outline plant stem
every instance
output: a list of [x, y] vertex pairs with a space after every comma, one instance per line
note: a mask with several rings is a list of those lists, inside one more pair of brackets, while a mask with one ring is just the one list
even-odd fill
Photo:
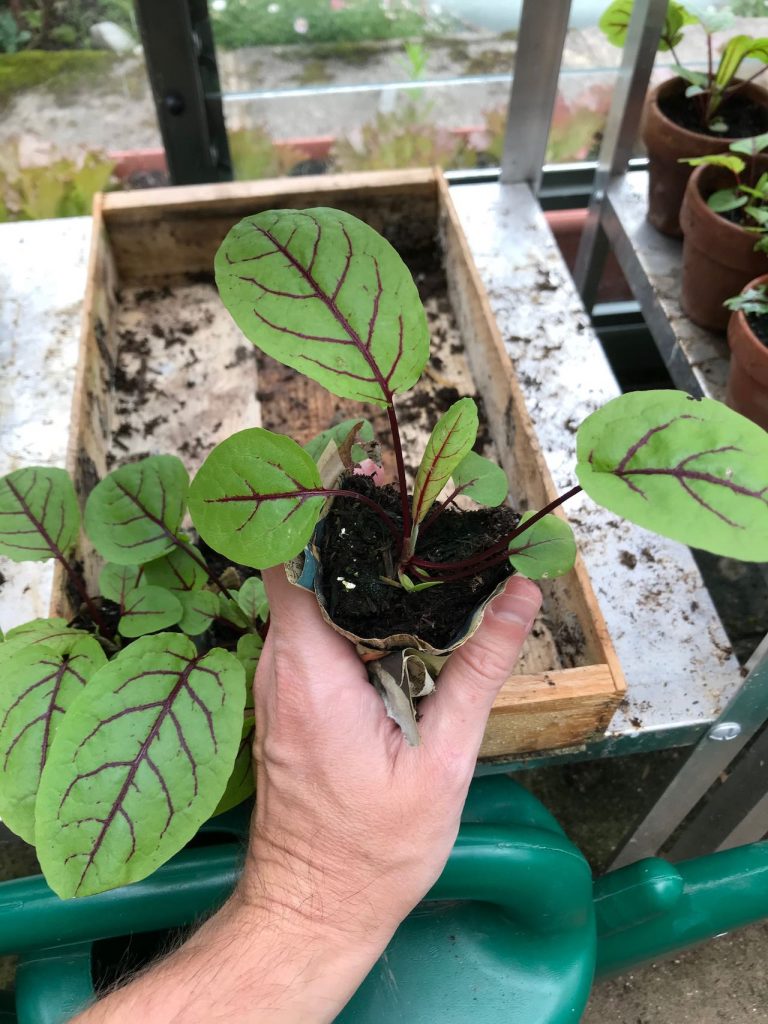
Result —
[[92, 620], [102, 634], [106, 639], [110, 639], [106, 623], [92, 599], [89, 596], [83, 580], [80, 575], [60, 551], [55, 556], [65, 570], [78, 593], [87, 607]]
[[465, 490], [468, 485], [466, 484], [459, 487], [455, 488], [453, 492], [431, 512], [429, 516], [421, 526], [422, 535], [427, 529], [438, 518], [451, 502]]
[[401, 439], [397, 420], [394, 408], [394, 400], [392, 395], [387, 410], [396, 462], [401, 501], [403, 523], [402, 538], [400, 545], [401, 550], [411, 532], [411, 514], [408, 500], [407, 485]]
[[169, 533], [173, 538], [175, 544], [189, 556], [205, 573], [209, 581], [219, 588], [220, 592], [226, 597], [230, 599], [234, 599], [228, 588], [224, 586], [219, 577], [209, 569], [205, 561], [196, 549], [175, 535]]
[[502, 539], [496, 542], [488, 548], [468, 558], [448, 563], [434, 563], [412, 558], [411, 563], [420, 568], [435, 571], [445, 570], [449, 571], [475, 568], [475, 572], [491, 566], [482, 565], [492, 559], [495, 555], [504, 553], [505, 557], [511, 541], [526, 531], [564, 502], [574, 496], [582, 490], [581, 485], [576, 485], [541, 509], [523, 523], [519, 525]]

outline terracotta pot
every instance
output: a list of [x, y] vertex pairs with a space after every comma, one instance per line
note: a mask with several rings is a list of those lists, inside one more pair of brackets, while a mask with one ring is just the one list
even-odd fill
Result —
[[714, 331], [725, 331], [730, 313], [723, 305], [725, 300], [738, 294], [749, 280], [768, 271], [768, 254], [753, 251], [758, 236], [727, 220], [710, 209], [705, 200], [715, 191], [733, 185], [733, 176], [725, 169], [712, 166], [701, 166], [691, 175], [685, 193], [680, 220], [684, 232], [681, 303], [683, 310], [694, 323]]
[[[754, 334], [744, 313], [740, 311], [731, 314], [728, 326], [728, 340], [731, 351], [730, 373], [727, 385], [726, 404], [768, 431], [768, 347]], [[751, 281], [744, 287], [743, 291], [762, 285], [768, 285], [768, 273]]]
[[[690, 131], [681, 127], [662, 113], [658, 102], [685, 91], [689, 83], [677, 77], [661, 84], [648, 95], [643, 115], [642, 138], [649, 156], [649, 202], [648, 221], [663, 234], [679, 237], [682, 233], [679, 218], [686, 185], [692, 170], [691, 166], [677, 162], [680, 158], [705, 156], [726, 151], [733, 138], [727, 137], [715, 137]], [[751, 82], [742, 92], [745, 97], [768, 109], [768, 92]]]

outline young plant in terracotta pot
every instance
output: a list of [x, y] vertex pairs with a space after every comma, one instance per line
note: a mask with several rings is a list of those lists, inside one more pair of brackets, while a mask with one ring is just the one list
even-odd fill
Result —
[[724, 302], [753, 278], [768, 271], [768, 172], [761, 172], [757, 157], [768, 147], [768, 133], [751, 139], [740, 140], [731, 144], [729, 153], [685, 160], [696, 168], [687, 186], [681, 213], [681, 223], [684, 233], [681, 304], [687, 315], [697, 324], [711, 330], [722, 331], [726, 329], [729, 315]]
[[[189, 486], [185, 469], [174, 456], [154, 456], [112, 472], [93, 489], [85, 505], [87, 538], [107, 561], [99, 579], [102, 598], [93, 598], [75, 562], [80, 522], [75, 488], [62, 470], [31, 467], [0, 478], [0, 553], [17, 560], [56, 558], [73, 583], [79, 607], [74, 620], [37, 620], [9, 632], [0, 646], [0, 817], [36, 846], [46, 879], [61, 897], [85, 895], [142, 879], [186, 844], [205, 819], [251, 792], [249, 736], [254, 727], [251, 687], [267, 615], [258, 569], [283, 563], [295, 584], [313, 591], [330, 626], [355, 642], [375, 686], [409, 742], [418, 744], [417, 701], [433, 688], [443, 660], [477, 628], [487, 604], [514, 571], [538, 580], [568, 573], [577, 554], [573, 533], [555, 508], [582, 489], [606, 508], [671, 538], [745, 560], [768, 560], [768, 434], [726, 406], [673, 391], [639, 392], [619, 397], [592, 414], [577, 428], [576, 484], [543, 508], [516, 511], [503, 505], [510, 486], [501, 468], [473, 451], [479, 416], [472, 398], [460, 398], [435, 424], [410, 487], [395, 407], [396, 396], [414, 385], [428, 361], [427, 320], [411, 275], [391, 245], [364, 223], [335, 209], [271, 211], [247, 218], [229, 232], [216, 257], [216, 276], [222, 299], [247, 337], [275, 358], [320, 382], [337, 395], [373, 404], [387, 412], [397, 483], [381, 484], [358, 471], [376, 449], [371, 425], [357, 419], [337, 425], [302, 447], [289, 437], [255, 427], [240, 431], [214, 448]], [[188, 507], [200, 542], [183, 532]], [[476, 502], [470, 511], [453, 507], [460, 494]]]
[[[672, 0], [669, 4], [659, 46], [659, 52], [670, 52], [677, 76], [661, 84], [649, 93], [645, 104], [642, 127], [642, 140], [649, 156], [649, 221], [662, 233], [676, 237], [682, 233], [679, 216], [690, 169], [679, 161], [684, 157], [699, 157], [726, 151], [733, 140], [755, 135], [768, 130], [768, 93], [752, 81], [764, 72], [764, 66], [744, 82], [736, 77], [744, 60], [753, 59], [768, 64], [768, 39], [739, 34], [729, 39], [715, 64], [713, 34], [728, 29], [734, 20], [731, 11], [710, 9], [700, 13], [689, 12], [685, 6]], [[614, 0], [601, 17], [600, 26], [610, 42], [618, 46], [624, 45], [635, 0]], [[705, 31], [702, 59], [707, 65], [706, 72], [684, 68], [674, 52], [687, 25], [697, 24]]]
[[728, 324], [728, 340], [731, 351], [730, 371], [727, 385], [726, 400], [727, 404], [768, 431], [768, 273], [748, 283], [740, 294], [726, 301], [726, 306], [732, 312]]

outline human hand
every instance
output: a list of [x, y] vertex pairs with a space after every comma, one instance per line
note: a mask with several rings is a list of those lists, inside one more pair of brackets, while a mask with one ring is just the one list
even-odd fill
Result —
[[523, 577], [511, 577], [503, 593], [492, 601], [476, 634], [450, 657], [439, 678], [436, 692], [421, 702], [421, 746], [411, 748], [385, 710], [352, 644], [325, 624], [313, 595], [289, 584], [281, 566], [263, 573], [270, 604], [270, 628], [255, 680], [257, 799], [243, 892], [324, 935], [340, 934], [381, 951], [399, 923], [436, 881], [450, 853], [490, 709], [499, 690], [512, 671], [542, 600], [537, 586]]

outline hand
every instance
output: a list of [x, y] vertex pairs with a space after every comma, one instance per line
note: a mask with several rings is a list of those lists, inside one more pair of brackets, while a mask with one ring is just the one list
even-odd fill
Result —
[[488, 609], [477, 633], [451, 656], [438, 679], [436, 692], [421, 702], [421, 746], [410, 747], [385, 709], [351, 643], [325, 624], [313, 595], [290, 585], [281, 566], [264, 572], [272, 621], [255, 680], [256, 720], [257, 803], [244, 886], [251, 895], [325, 933], [343, 933], [382, 950], [397, 925], [437, 880], [454, 842], [489, 711], [499, 689], [512, 672], [540, 604], [539, 588], [524, 578], [514, 576]]

